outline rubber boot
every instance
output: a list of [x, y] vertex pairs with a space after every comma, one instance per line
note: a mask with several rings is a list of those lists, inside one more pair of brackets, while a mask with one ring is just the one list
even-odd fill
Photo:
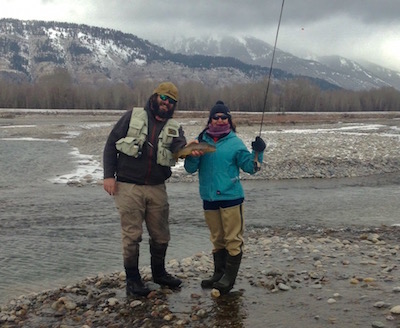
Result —
[[166, 251], [169, 244], [157, 244], [153, 242], [150, 242], [151, 266], [153, 281], [158, 284], [167, 286], [171, 288], [176, 288], [180, 286], [182, 282], [180, 279], [174, 277], [167, 272], [165, 268], [165, 261]]
[[213, 286], [213, 282], [214, 283], [220, 280], [223, 276], [225, 272], [225, 267], [226, 263], [227, 253], [226, 249], [222, 249], [213, 253], [214, 265], [214, 271], [213, 276], [208, 279], [202, 280], [201, 283], [201, 287], [205, 289], [214, 287]]
[[147, 288], [143, 283], [140, 274], [139, 269], [136, 267], [133, 267], [129, 268], [125, 268], [126, 274], [126, 293], [127, 297], [140, 296], [146, 296], [150, 293], [150, 289]]
[[228, 293], [233, 287], [237, 276], [241, 261], [242, 256], [242, 252], [235, 256], [232, 256], [228, 254], [227, 257], [226, 263], [225, 272], [222, 278], [218, 281], [213, 284], [213, 288], [217, 289], [220, 291], [221, 295]]

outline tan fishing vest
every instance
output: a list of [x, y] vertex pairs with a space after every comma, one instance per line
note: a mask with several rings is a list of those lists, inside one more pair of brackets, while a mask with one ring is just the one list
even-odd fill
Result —
[[[146, 139], [148, 132], [148, 119], [147, 112], [142, 108], [135, 107], [133, 109], [128, 131], [126, 137], [119, 139], [116, 143], [117, 150], [125, 154], [136, 158], [141, 155], [141, 151]], [[169, 119], [159, 134], [158, 141], [157, 164], [164, 166], [174, 166], [176, 162], [169, 148], [170, 148], [173, 138], [179, 136], [179, 123], [173, 119]]]

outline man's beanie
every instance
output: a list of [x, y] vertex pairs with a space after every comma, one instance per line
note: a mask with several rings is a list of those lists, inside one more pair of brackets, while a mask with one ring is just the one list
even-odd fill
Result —
[[178, 101], [178, 90], [176, 86], [173, 83], [169, 82], [164, 82], [160, 84], [159, 85], [154, 91], [153, 94], [164, 95], [165, 95], [175, 100], [176, 101]]
[[225, 105], [223, 101], [219, 100], [218, 100], [214, 106], [212, 108], [210, 112], [209, 119], [210, 120], [214, 115], [218, 113], [222, 113], [228, 115], [229, 119], [231, 117], [229, 108]]

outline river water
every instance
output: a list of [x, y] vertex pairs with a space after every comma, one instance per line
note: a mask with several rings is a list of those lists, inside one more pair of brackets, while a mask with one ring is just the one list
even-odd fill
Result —
[[[0, 304], [19, 295], [53, 288], [78, 281], [88, 276], [122, 270], [122, 263], [119, 218], [112, 199], [103, 190], [101, 186], [95, 184], [82, 187], [71, 186], [54, 182], [56, 177], [67, 174], [77, 167], [77, 159], [70, 154], [74, 151], [67, 143], [55, 140], [0, 139]], [[316, 179], [273, 181], [252, 180], [243, 182], [246, 194], [245, 213], [247, 229], [266, 227], [307, 227], [358, 228], [385, 225], [400, 225], [400, 173], [381, 176], [347, 179]], [[191, 256], [197, 252], [211, 250], [206, 227], [204, 223], [197, 183], [167, 183], [171, 212], [170, 220], [172, 237], [167, 257], [180, 259]], [[147, 237], [145, 232], [141, 249], [141, 265], [149, 265]]]

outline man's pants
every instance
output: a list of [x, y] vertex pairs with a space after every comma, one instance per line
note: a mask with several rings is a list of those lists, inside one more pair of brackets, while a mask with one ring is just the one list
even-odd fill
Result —
[[158, 244], [166, 244], [170, 241], [169, 221], [169, 209], [168, 198], [165, 184], [155, 185], [139, 185], [121, 182], [117, 182], [117, 193], [114, 198], [116, 206], [120, 215], [122, 237], [123, 255], [125, 267], [130, 267], [139, 254], [139, 244], [142, 240], [143, 228], [143, 221], [145, 222], [150, 237], [152, 241]]

